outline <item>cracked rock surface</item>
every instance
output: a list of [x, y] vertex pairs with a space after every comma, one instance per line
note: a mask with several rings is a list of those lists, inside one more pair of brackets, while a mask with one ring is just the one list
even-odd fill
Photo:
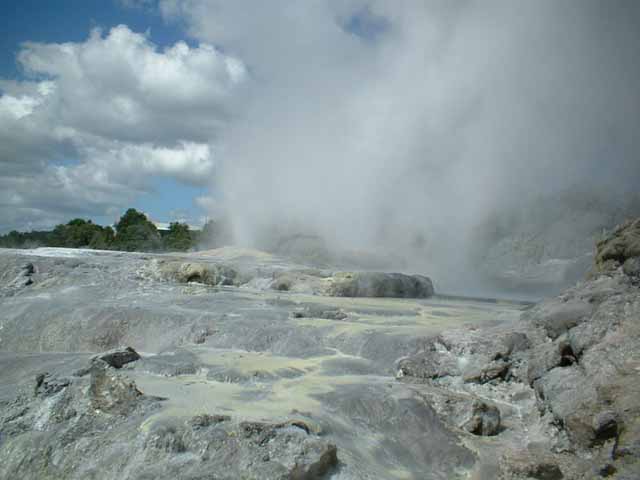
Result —
[[352, 274], [308, 269], [265, 254], [234, 249], [180, 256], [56, 249], [0, 252], [0, 478], [55, 479], [238, 479], [529, 479], [640, 478], [640, 295], [633, 248], [619, 242], [635, 242], [635, 222], [612, 232], [613, 244], [599, 243], [598, 263], [588, 279], [559, 295], [534, 305], [422, 295], [431, 281], [379, 273]]

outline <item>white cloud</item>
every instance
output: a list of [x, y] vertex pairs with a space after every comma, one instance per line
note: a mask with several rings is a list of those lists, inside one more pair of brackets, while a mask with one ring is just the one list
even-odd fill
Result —
[[210, 45], [204, 44], [192, 48], [182, 41], [161, 51], [144, 35], [136, 33], [121, 24], [104, 36], [99, 29], [93, 30], [87, 42], [58, 44], [25, 43], [17, 58], [28, 74], [49, 76], [56, 88], [45, 106], [58, 122], [84, 132], [120, 140], [168, 142], [186, 138], [196, 138], [204, 142], [224, 122], [234, 89], [246, 79], [246, 71], [241, 61], [223, 54]]
[[9, 95], [0, 96], [0, 116], [5, 115], [9, 115], [16, 119], [20, 119], [32, 113], [33, 111], [40, 103], [38, 99], [28, 96], [16, 97]]
[[103, 145], [97, 148], [89, 147], [84, 152], [90, 163], [97, 171], [112, 175], [120, 181], [134, 177], [144, 184], [143, 179], [149, 175], [158, 174], [176, 178], [186, 183], [198, 185], [206, 185], [210, 183], [215, 166], [210, 145], [183, 141], [174, 147], [155, 146], [151, 144], [114, 144], [109, 148]]
[[133, 32], [123, 24], [104, 34], [96, 28], [85, 42], [53, 44], [27, 42], [22, 47], [17, 59], [32, 80], [0, 81], [0, 162], [4, 192], [0, 204], [0, 231], [20, 226], [21, 218], [14, 213], [20, 208], [25, 219], [36, 224], [50, 224], [64, 214], [82, 213], [98, 216], [113, 207], [122, 207], [145, 189], [151, 176], [162, 175], [193, 185], [209, 184], [214, 171], [213, 142], [229, 121], [237, 93], [248, 80], [247, 69], [241, 60], [223, 53], [205, 42], [193, 47], [181, 42], [160, 50], [148, 36]]
[[[180, 22], [201, 45], [176, 44], [161, 51], [149, 38], [121, 26], [105, 34], [95, 31], [85, 43], [26, 44], [18, 59], [36, 77], [30, 82], [0, 82], [7, 98], [0, 108], [0, 166], [19, 180], [7, 183], [2, 204], [32, 208], [34, 218], [60, 204], [67, 208], [97, 199], [95, 209], [117, 204], [145, 187], [145, 177], [158, 173], [199, 185], [215, 181], [216, 196], [196, 199], [196, 203], [212, 211], [229, 211], [240, 241], [255, 241], [266, 224], [301, 225], [343, 245], [384, 247], [409, 252], [416, 237], [425, 237], [430, 247], [414, 257], [412, 265], [442, 278], [457, 267], [464, 270], [464, 254], [473, 240], [473, 225], [489, 212], [502, 212], [506, 206], [574, 185], [588, 187], [608, 185], [611, 190], [637, 189], [639, 180], [640, 120], [638, 41], [639, 2], [622, 1], [613, 6], [595, 0], [481, 1], [295, 0], [160, 0], [159, 8], [166, 20]], [[366, 36], [366, 22], [378, 23], [375, 39]], [[55, 167], [47, 164], [52, 157], [78, 162]], [[25, 180], [26, 172], [41, 172], [37, 178]]]

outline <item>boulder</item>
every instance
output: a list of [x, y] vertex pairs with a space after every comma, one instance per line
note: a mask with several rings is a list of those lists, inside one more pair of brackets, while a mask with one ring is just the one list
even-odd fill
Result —
[[471, 434], [483, 436], [493, 436], [498, 434], [500, 430], [501, 419], [500, 412], [497, 407], [478, 400], [477, 400], [472, 403], [469, 419], [464, 423], [463, 428]]
[[106, 363], [99, 361], [92, 364], [90, 371], [90, 381], [89, 394], [91, 406], [94, 410], [110, 413], [126, 415], [135, 409], [138, 401], [143, 394], [137, 388], [135, 383], [115, 370], [109, 368]]
[[624, 264], [628, 259], [640, 256], [640, 218], [625, 223], [621, 225], [603, 239], [598, 242], [596, 247], [595, 268], [596, 272], [603, 272], [611, 270], [615, 266]]
[[599, 443], [617, 437], [619, 432], [617, 416], [614, 411], [604, 411], [598, 414], [593, 418], [592, 425], [595, 437], [595, 441]]
[[121, 368], [126, 364], [141, 359], [140, 355], [132, 348], [127, 346], [128, 347], [121, 347], [114, 349], [108, 351], [95, 356], [91, 359], [96, 360], [101, 360], [110, 366], [117, 369]]
[[188, 283], [195, 282], [213, 286], [220, 286], [239, 285], [241, 282], [238, 271], [225, 265], [194, 262], [168, 262], [160, 265], [160, 275], [164, 278], [182, 283]]
[[434, 339], [428, 339], [422, 350], [406, 358], [401, 359], [398, 364], [397, 378], [410, 377], [419, 379], [430, 380], [448, 376], [461, 375], [457, 357], [449, 352], [439, 339]]
[[558, 337], [563, 333], [579, 324], [588, 318], [594, 310], [594, 306], [588, 299], [578, 298], [554, 298], [543, 302], [527, 313], [526, 318], [534, 325], [544, 328], [548, 336], [554, 339]]
[[420, 275], [409, 275], [398, 273], [366, 272], [337, 272], [329, 280], [328, 295], [342, 297], [382, 297], [405, 298], [427, 298], [433, 296], [434, 290], [432, 282], [428, 277]]

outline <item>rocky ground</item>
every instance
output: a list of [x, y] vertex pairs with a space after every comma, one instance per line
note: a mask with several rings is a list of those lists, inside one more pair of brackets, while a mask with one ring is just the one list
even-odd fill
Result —
[[175, 478], [196, 479], [399, 479], [500, 478], [567, 479], [600, 478], [636, 479], [640, 477], [640, 297], [639, 292], [640, 222], [626, 224], [600, 243], [591, 277], [560, 295], [535, 305], [438, 296], [429, 278], [409, 275], [312, 269], [260, 252], [229, 248], [186, 255], [160, 255], [56, 249], [24, 251], [0, 250], [0, 478], [101, 479]]

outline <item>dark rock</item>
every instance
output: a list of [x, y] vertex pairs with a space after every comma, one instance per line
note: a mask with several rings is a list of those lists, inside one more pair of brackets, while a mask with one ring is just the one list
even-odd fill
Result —
[[561, 480], [565, 476], [557, 463], [558, 459], [547, 453], [536, 451], [508, 451], [501, 459], [503, 474], [500, 478], [509, 479]]
[[608, 477], [615, 474], [618, 470], [611, 464], [606, 464], [598, 470], [598, 472], [599, 476], [604, 477]]
[[604, 411], [594, 417], [592, 424], [595, 436], [595, 442], [598, 443], [614, 438], [618, 437], [618, 421], [615, 412], [609, 411]]
[[316, 318], [334, 320], [345, 320], [348, 316], [345, 312], [340, 309], [336, 308], [327, 308], [320, 305], [310, 305], [305, 307], [302, 311], [296, 311], [292, 314], [294, 318]]
[[71, 384], [71, 380], [64, 378], [51, 377], [48, 373], [41, 373], [36, 376], [36, 383], [35, 387], [34, 392], [37, 395], [49, 396], [59, 392]]
[[131, 347], [121, 347], [99, 354], [92, 358], [104, 361], [110, 366], [118, 369], [129, 363], [141, 359], [140, 355]]
[[143, 394], [137, 388], [135, 383], [116, 371], [108, 367], [106, 363], [101, 362], [94, 362], [91, 368], [90, 384], [89, 393], [91, 405], [94, 410], [125, 415], [129, 413], [136, 408], [137, 402]]
[[540, 480], [561, 480], [563, 476], [562, 472], [558, 465], [554, 464], [545, 463], [541, 463], [534, 466], [527, 472], [529, 476], [535, 479]]
[[470, 417], [463, 426], [465, 430], [475, 435], [488, 436], [498, 435], [501, 423], [500, 412], [498, 408], [480, 401], [474, 401], [471, 407]]

